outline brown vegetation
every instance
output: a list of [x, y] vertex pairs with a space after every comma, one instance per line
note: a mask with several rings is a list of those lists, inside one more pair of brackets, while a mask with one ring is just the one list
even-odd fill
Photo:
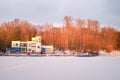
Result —
[[64, 19], [64, 25], [58, 28], [51, 24], [37, 25], [33, 25], [30, 23], [26, 21], [20, 21], [19, 19], [15, 19], [14, 21], [2, 23], [0, 26], [0, 49], [10, 48], [11, 46], [11, 41], [14, 40], [26, 41], [31, 39], [31, 37], [36, 36], [41, 36], [42, 38], [42, 44], [46, 45], [54, 45], [54, 48], [68, 50], [66, 49], [80, 51], [85, 50], [89, 50], [93, 51], [98, 50], [96, 51], [105, 49], [106, 51], [116, 50], [120, 49], [120, 31], [118, 31], [115, 29], [114, 28], [105, 26], [106, 27], [101, 27], [98, 21], [94, 20], [89, 20], [86, 22], [83, 20], [79, 19], [73, 20], [73, 18], [69, 16], [65, 16]]

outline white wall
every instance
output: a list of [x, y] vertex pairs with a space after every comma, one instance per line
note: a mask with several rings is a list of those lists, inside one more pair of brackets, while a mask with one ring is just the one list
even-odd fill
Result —
[[36, 52], [41, 52], [41, 43], [36, 43]]

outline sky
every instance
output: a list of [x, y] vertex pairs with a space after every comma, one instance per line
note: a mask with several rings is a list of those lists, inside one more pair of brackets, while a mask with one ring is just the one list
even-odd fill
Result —
[[101, 26], [111, 26], [117, 29], [120, 29], [120, 5], [119, 7], [120, 0], [58, 0], [60, 1], [56, 0], [0, 0], [0, 23], [1, 23], [14, 20], [15, 18], [19, 18], [21, 20], [26, 20], [32, 23], [33, 24], [39, 24], [48, 23], [60, 26], [64, 23], [64, 16], [72, 16], [74, 19], [79, 18], [87, 21], [87, 19], [96, 20], [98, 20]]

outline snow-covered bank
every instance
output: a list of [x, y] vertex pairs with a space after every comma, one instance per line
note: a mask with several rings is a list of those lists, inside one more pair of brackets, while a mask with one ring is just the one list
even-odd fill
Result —
[[120, 66], [119, 62], [120, 60], [120, 56], [110, 56], [88, 57], [52, 57], [17, 57], [11, 56], [13, 57], [5, 56], [0, 56], [0, 80], [120, 80]]

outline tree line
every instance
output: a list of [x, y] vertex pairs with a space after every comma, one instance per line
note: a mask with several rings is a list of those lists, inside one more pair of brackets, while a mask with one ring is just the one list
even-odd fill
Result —
[[14, 20], [9, 22], [5, 22], [1, 24], [0, 25], [0, 50], [2, 49], [11, 48], [11, 41], [15, 40], [22, 41], [27, 41], [31, 40], [32, 37], [37, 36], [41, 36], [42, 38], [42, 45], [53, 45], [55, 49], [72, 50], [79, 51], [92, 50], [90, 51], [106, 50], [110, 52], [110, 51], [115, 50], [120, 50], [120, 31], [117, 30], [112, 27], [108, 26], [101, 27], [98, 21], [96, 20], [90, 20], [90, 19], [86, 21], [79, 18], [78, 19], [74, 19], [70, 16], [65, 16], [64, 19], [64, 23], [62, 26], [58, 27], [57, 27], [52, 24], [45, 23], [47, 24], [34, 25], [30, 23], [27, 21], [22, 21], [18, 19], [14, 19]]

